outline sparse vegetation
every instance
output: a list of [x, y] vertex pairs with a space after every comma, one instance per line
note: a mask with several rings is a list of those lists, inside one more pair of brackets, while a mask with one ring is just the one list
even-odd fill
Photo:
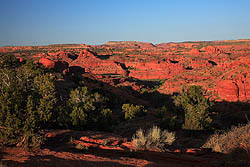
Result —
[[143, 108], [145, 107], [141, 105], [127, 104], [123, 104], [122, 109], [122, 110], [124, 114], [124, 119], [127, 120], [132, 119], [138, 116], [138, 117], [146, 115], [147, 111], [147, 110]]
[[[82, 87], [71, 91], [69, 100], [68, 101], [67, 105], [68, 111], [68, 115], [65, 117], [69, 116], [70, 124], [77, 129], [98, 129], [98, 128], [103, 130], [104, 129], [108, 127], [106, 126], [110, 123], [112, 112], [109, 108], [105, 108], [107, 107], [108, 98], [107, 98], [96, 92], [97, 93], [91, 93], [88, 89], [87, 87]], [[66, 122], [65, 120], [62, 121]]]
[[228, 163], [227, 161], [228, 166], [237, 166], [243, 162], [248, 164], [249, 166], [250, 164], [250, 123], [236, 127], [232, 127], [230, 131], [221, 133], [217, 133], [211, 136], [203, 146], [205, 148], [212, 148], [213, 150], [214, 151], [224, 153], [228, 155], [227, 158]]
[[174, 96], [174, 101], [176, 105], [181, 107], [184, 111], [184, 122], [183, 127], [184, 129], [193, 130], [203, 130], [209, 128], [210, 125], [212, 121], [211, 117], [209, 115], [209, 110], [213, 105], [213, 103], [209, 101], [209, 99], [205, 97], [205, 93], [201, 86], [190, 86], [187, 90], [186, 92], [184, 88], [182, 92], [179, 96]]
[[141, 129], [137, 130], [137, 131], [133, 137], [132, 140], [133, 145], [135, 149], [140, 150], [152, 150], [156, 149], [162, 151], [164, 151], [166, 146], [168, 145], [172, 145], [176, 138], [175, 137], [175, 133], [173, 132], [169, 132], [166, 130], [162, 130], [158, 127], [157, 126], [153, 126], [153, 127], [146, 132], [146, 133]]
[[250, 159], [250, 123], [247, 124], [242, 126], [234, 127], [232, 127], [232, 129], [230, 131], [221, 133], [217, 133], [211, 136], [208, 140], [203, 146], [203, 147], [210, 148], [217, 152], [227, 153], [231, 153], [238, 150], [239, 152], [240, 150], [246, 153], [249, 157]]

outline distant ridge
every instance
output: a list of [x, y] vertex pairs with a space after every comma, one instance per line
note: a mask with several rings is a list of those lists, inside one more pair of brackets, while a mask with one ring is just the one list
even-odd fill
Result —
[[200, 41], [188, 41], [172, 42], [168, 42], [154, 43], [154, 44], [150, 42], [134, 41], [107, 41], [106, 43], [102, 44], [91, 45], [89, 44], [80, 44], [75, 43], [57, 44], [33, 45], [4, 45], [0, 46], [1, 47], [25, 47], [29, 46], [34, 47], [38, 47], [36, 46], [43, 47], [45, 46], [50, 47], [81, 47], [86, 48], [89, 46], [107, 45], [121, 45], [132, 44], [136, 45], [136, 44], [140, 45], [145, 44], [155, 46], [155, 45], [164, 44], [173, 44], [190, 43], [208, 43], [212, 44], [221, 43], [236, 43], [238, 42], [243, 44], [245, 42], [250, 42], [250, 39], [238, 39], [234, 40], [222, 40]]
[[140, 44], [144, 43], [145, 44], [146, 43], [151, 44], [153, 43], [148, 42], [134, 41], [109, 41], [105, 43], [109, 45], [123, 44]]

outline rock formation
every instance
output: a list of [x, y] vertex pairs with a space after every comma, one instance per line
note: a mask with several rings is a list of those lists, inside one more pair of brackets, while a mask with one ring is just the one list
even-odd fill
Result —
[[250, 40], [236, 40], [234, 41], [194, 42], [152, 44], [148, 43], [129, 41], [112, 41], [102, 45], [85, 45], [81, 44], [67, 45], [55, 45], [31, 47], [4, 47], [0, 48], [0, 55], [12, 53], [21, 59], [31, 58], [42, 64], [46, 67], [65, 74], [70, 73], [76, 73], [80, 74], [87, 73], [95, 76], [104, 82], [128, 85], [138, 92], [145, 86], [139, 87], [135, 84], [128, 83], [116, 77], [125, 78], [135, 78], [141, 80], [162, 80], [162, 84], [158, 90], [161, 93], [173, 94], [175, 92], [180, 92], [182, 87], [192, 84], [200, 85], [204, 88], [212, 93], [213, 98], [217, 100], [234, 101], [250, 101], [250, 78], [249, 74], [250, 62]]

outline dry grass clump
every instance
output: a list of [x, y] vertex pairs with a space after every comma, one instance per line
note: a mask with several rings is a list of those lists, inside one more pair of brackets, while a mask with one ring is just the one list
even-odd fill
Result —
[[140, 150], [153, 150], [158, 149], [156, 150], [164, 151], [165, 146], [167, 145], [171, 145], [175, 140], [175, 133], [171, 132], [169, 132], [166, 130], [162, 131], [159, 127], [155, 126], [152, 127], [152, 128], [147, 131], [147, 133], [143, 133], [145, 132], [141, 129], [139, 129], [133, 137], [132, 140], [133, 145], [135, 149]]
[[219, 134], [218, 133], [211, 136], [208, 140], [202, 147], [211, 148], [215, 151], [218, 152], [226, 153], [230, 153], [240, 148], [243, 149], [249, 154], [250, 148], [250, 123], [247, 124], [243, 126], [233, 127], [230, 131]]
[[[234, 127], [229, 131], [221, 134], [215, 134], [211, 136], [208, 140], [202, 147], [207, 148], [212, 148], [214, 151], [219, 152], [225, 153], [228, 155], [228, 159], [230, 162], [234, 162], [234, 166], [238, 163], [244, 163], [250, 165], [250, 122], [247, 124], [242, 126]], [[228, 165], [232, 165], [231, 163]]]

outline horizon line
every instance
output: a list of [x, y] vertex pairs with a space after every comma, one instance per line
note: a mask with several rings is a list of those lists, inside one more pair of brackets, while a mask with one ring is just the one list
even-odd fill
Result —
[[154, 45], [160, 44], [175, 43], [191, 43], [208, 42], [231, 42], [235, 41], [239, 42], [250, 41], [250, 38], [242, 38], [238, 39], [222, 40], [190, 40], [184, 41], [170, 42], [172, 41], [167, 42], [155, 43], [146, 41], [128, 40], [114, 40], [106, 41], [105, 43], [101, 44], [95, 44], [79, 43], [73, 43], [75, 42], [69, 43], [52, 43], [48, 44], [34, 45], [11, 45], [13, 44], [7, 45], [0, 45], [0, 47], [20, 47], [37, 46], [41, 46], [58, 45], [89, 45], [93, 46], [104, 45], [108, 43], [109, 42], [118, 42], [116, 43], [122, 42], [126, 42], [143, 43], [150, 43]]

